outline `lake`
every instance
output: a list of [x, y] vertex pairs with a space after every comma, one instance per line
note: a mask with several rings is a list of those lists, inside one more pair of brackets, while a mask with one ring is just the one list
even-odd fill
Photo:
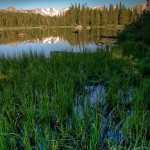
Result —
[[99, 48], [105, 48], [106, 45], [114, 45], [117, 41], [114, 39], [109, 39], [101, 38], [100, 35], [116, 35], [118, 31], [116, 30], [112, 30], [100, 29], [96, 28], [87, 30], [88, 29], [81, 30], [69, 29], [61, 28], [57, 29], [53, 28], [54, 29], [34, 29], [14, 30], [8, 30], [0, 32], [0, 56], [4, 56], [9, 57], [19, 56], [25, 53], [27, 54], [31, 52], [39, 54], [41, 53], [47, 56], [54, 52], [62, 52], [60, 51], [75, 52], [93, 51]]

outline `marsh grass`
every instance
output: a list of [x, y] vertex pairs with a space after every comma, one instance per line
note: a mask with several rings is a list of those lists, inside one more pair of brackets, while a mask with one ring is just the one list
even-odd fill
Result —
[[[81, 54], [66, 53], [58, 54], [54, 54], [46, 59], [44, 55], [39, 55], [31, 53], [29, 56], [25, 54], [17, 58], [9, 58], [1, 57], [0, 60], [0, 122], [0, 150], [17, 149], [41, 149], [50, 149], [54, 150], [59, 149], [140, 149], [150, 149], [150, 144], [148, 140], [150, 136], [149, 133], [149, 109], [150, 103], [149, 99], [150, 93], [149, 75], [144, 76], [140, 67], [142, 64], [136, 59], [130, 55], [124, 55], [124, 47], [118, 47], [110, 52], [106, 50], [107, 51], [98, 50], [92, 53], [88, 52]], [[96, 84], [102, 82], [107, 90], [107, 103], [103, 105], [99, 103], [95, 109], [88, 98], [86, 112], [84, 106], [82, 109], [84, 116], [77, 115], [75, 109], [75, 97], [78, 95], [84, 95], [85, 91], [84, 88], [85, 84]], [[113, 129], [116, 134], [118, 130], [122, 132], [122, 137], [118, 139], [114, 136], [108, 136], [108, 128]], [[112, 120], [105, 123], [104, 119], [107, 119], [109, 116]], [[130, 101], [129, 94], [132, 94], [132, 101]], [[85, 98], [80, 100], [84, 103]], [[124, 94], [121, 94], [121, 88]], [[132, 93], [130, 93], [130, 89], [132, 89]]]

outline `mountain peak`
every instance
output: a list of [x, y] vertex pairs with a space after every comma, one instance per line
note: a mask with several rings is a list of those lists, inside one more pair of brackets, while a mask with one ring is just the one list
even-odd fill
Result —
[[16, 9], [12, 6], [11, 6], [6, 9], [9, 11], [15, 11]]
[[38, 9], [34, 9], [33, 12], [33, 13], [40, 14], [44, 16], [58, 16], [60, 12], [60, 11], [55, 8], [36, 8]]
[[35, 14], [39, 14], [43, 16], [49, 16], [53, 17], [54, 16], [65, 15], [66, 11], [70, 10], [68, 9], [70, 8], [64, 8], [60, 10], [57, 9], [53, 7], [51, 8], [38, 8], [30, 10], [18, 9], [16, 9], [12, 6], [9, 7], [5, 10], [11, 12], [26, 13], [30, 13], [28, 14], [32, 13]]
[[92, 9], [103, 10], [105, 8], [102, 6], [98, 6], [100, 5], [97, 6], [92, 8]]
[[140, 4], [136, 6], [136, 9], [139, 11], [137, 12], [141, 12], [148, 9], [147, 3], [143, 3], [145, 4]]

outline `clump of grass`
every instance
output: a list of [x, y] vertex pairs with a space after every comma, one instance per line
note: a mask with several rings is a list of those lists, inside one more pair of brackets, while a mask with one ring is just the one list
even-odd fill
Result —
[[[0, 72], [2, 77], [0, 79], [0, 105], [2, 109], [0, 111], [1, 116], [0, 127], [0, 149], [31, 149], [35, 148], [44, 149], [100, 149], [106, 148], [109, 149], [122, 147], [127, 148], [131, 147], [136, 148], [143, 148], [149, 146], [148, 140], [148, 136], [149, 121], [145, 119], [148, 118], [148, 108], [149, 102], [148, 98], [149, 92], [149, 84], [147, 85], [149, 78], [145, 79], [141, 74], [136, 60], [132, 57], [124, 55], [122, 50], [116, 49], [110, 52], [98, 50], [92, 53], [86, 52], [82, 54], [65, 53], [61, 54], [55, 54], [46, 58], [42, 55], [31, 54], [29, 55], [24, 55], [18, 58], [0, 58]], [[89, 79], [96, 80], [95, 84], [102, 81], [107, 90], [107, 100], [106, 113], [103, 105], [99, 105], [96, 109], [92, 107], [89, 99], [87, 105], [87, 110], [88, 111], [83, 111], [84, 116], [83, 118], [76, 114], [75, 107], [75, 96], [84, 94], [84, 87], [85, 83], [90, 83]], [[101, 133], [108, 134], [107, 131], [103, 131], [104, 119], [102, 118], [108, 117], [112, 111], [113, 117], [117, 122], [116, 127], [110, 121], [109, 127], [114, 126], [114, 130], [120, 127], [122, 130], [124, 138], [118, 143], [117, 139], [112, 140], [106, 137], [104, 138]], [[130, 106], [130, 102], [128, 100], [128, 96], [121, 97], [120, 89], [122, 88], [126, 95], [128, 95], [130, 87], [134, 87], [134, 105]], [[122, 111], [122, 109], [126, 107], [127, 101], [129, 106], [133, 108], [130, 116], [127, 115], [127, 111]], [[141, 104], [144, 110], [139, 111]], [[135, 85], [136, 82], [140, 86]], [[84, 104], [82, 109], [84, 110]], [[84, 102], [85, 98], [82, 99]]]

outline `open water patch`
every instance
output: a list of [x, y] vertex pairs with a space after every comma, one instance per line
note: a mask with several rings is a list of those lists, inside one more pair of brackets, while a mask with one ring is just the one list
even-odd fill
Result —
[[[85, 85], [84, 87], [84, 91], [86, 91], [82, 94], [77, 96], [75, 102], [75, 106], [74, 110], [77, 117], [79, 117], [83, 120], [85, 119], [86, 115], [90, 109], [94, 110], [100, 113], [102, 119], [100, 129], [101, 127], [100, 134], [100, 139], [101, 139], [99, 144], [101, 148], [105, 148], [108, 140], [112, 143], [118, 144], [118, 145], [126, 139], [125, 134], [123, 130], [122, 129], [123, 121], [121, 117], [121, 115], [127, 114], [125, 115], [131, 115], [131, 104], [133, 100], [132, 89], [133, 88], [129, 88], [129, 91], [127, 92], [120, 88], [118, 88], [120, 94], [120, 98], [119, 102], [116, 106], [112, 106], [112, 105], [109, 100], [109, 103], [107, 98], [108, 96], [108, 92], [106, 87], [102, 84], [97, 84], [95, 85]], [[93, 116], [90, 117], [94, 117], [94, 114]]]

